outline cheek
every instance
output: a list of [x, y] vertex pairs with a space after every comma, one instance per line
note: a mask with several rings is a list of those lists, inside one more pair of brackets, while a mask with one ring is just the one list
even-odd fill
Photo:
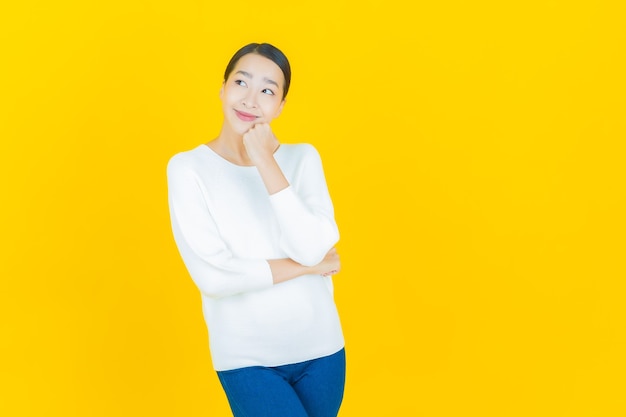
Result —
[[280, 112], [280, 104], [276, 104], [273, 100], [272, 102], [268, 103], [264, 106], [264, 111], [267, 116], [273, 118], [277, 116]]
[[226, 88], [228, 89], [225, 89], [222, 95], [222, 101], [226, 103], [226, 102], [230, 103], [239, 101], [241, 99], [242, 91], [241, 89], [230, 88]]

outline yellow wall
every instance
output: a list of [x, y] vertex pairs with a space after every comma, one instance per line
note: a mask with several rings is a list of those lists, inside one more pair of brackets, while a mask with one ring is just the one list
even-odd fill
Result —
[[221, 122], [218, 92], [225, 63], [239, 46], [252, 41], [269, 41], [284, 50], [293, 62], [294, 78], [287, 106], [274, 127], [283, 142], [313, 142], [322, 154], [343, 238], [339, 246], [344, 269], [336, 278], [336, 296], [345, 329], [350, 366], [342, 416], [617, 416], [626, 414], [624, 250], [626, 100], [624, 11], [617, 1], [442, 1], [322, 0], [303, 4], [285, 0], [270, 2], [148, 1], [34, 1], [3, 7], [0, 13], [1, 65], [0, 159], [2, 248], [0, 254], [0, 416], [226, 416], [227, 403], [211, 367], [199, 297], [180, 260], [171, 236], [166, 199], [165, 166], [169, 156], [215, 137]]

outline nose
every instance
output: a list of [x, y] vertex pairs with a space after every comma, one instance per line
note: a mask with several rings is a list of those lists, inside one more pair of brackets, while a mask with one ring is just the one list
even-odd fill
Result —
[[254, 92], [249, 89], [247, 93], [243, 98], [242, 103], [243, 106], [247, 108], [255, 108], [256, 106], [256, 101]]

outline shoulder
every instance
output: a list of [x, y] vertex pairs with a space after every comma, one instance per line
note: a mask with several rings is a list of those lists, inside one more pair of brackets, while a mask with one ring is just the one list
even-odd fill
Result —
[[203, 161], [206, 161], [206, 155], [203, 148], [204, 145], [200, 145], [195, 148], [175, 154], [168, 160], [167, 169], [168, 175], [175, 173], [187, 172], [194, 171], [198, 168], [203, 165]]
[[290, 160], [304, 161], [305, 160], [320, 160], [320, 155], [316, 148], [312, 145], [307, 143], [299, 143], [297, 144], [281, 144], [280, 151], [281, 155]]
[[312, 153], [316, 154], [318, 153], [316, 149], [312, 144], [306, 143], [299, 143], [295, 144], [281, 144], [281, 148], [284, 148], [286, 152], [289, 152], [295, 154], [305, 154]]

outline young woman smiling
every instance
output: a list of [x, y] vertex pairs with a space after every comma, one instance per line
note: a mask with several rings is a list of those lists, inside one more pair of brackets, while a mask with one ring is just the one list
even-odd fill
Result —
[[189, 273], [201, 293], [203, 312], [208, 329], [212, 361], [235, 417], [336, 417], [342, 401], [345, 377], [344, 339], [333, 296], [332, 275], [340, 270], [339, 256], [334, 248], [339, 236], [320, 158], [314, 147], [308, 144], [280, 144], [269, 125], [283, 110], [292, 72], [286, 56], [273, 45], [252, 43], [235, 52], [226, 68], [220, 94], [224, 119], [219, 135], [207, 143], [174, 155], [169, 162], [167, 171], [170, 214], [175, 241]]

